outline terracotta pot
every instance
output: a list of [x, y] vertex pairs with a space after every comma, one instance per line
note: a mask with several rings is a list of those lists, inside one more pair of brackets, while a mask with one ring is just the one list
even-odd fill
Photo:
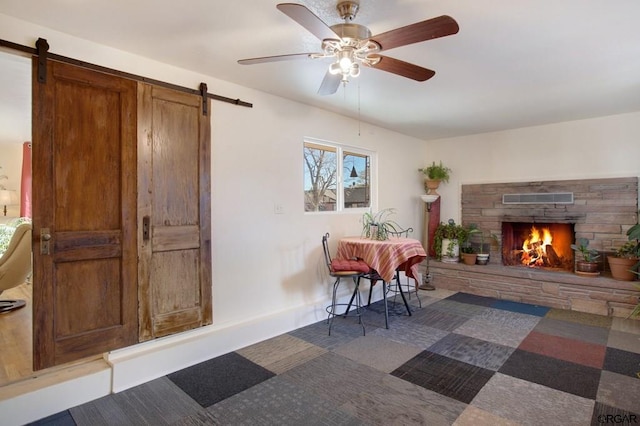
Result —
[[427, 192], [427, 194], [438, 195], [439, 195], [436, 191], [436, 190], [439, 186], [441, 181], [437, 180], [425, 179], [424, 183], [425, 189]]
[[607, 257], [611, 273], [613, 278], [617, 280], [627, 281], [631, 281], [635, 279], [636, 275], [629, 270], [638, 262], [638, 259], [632, 258], [622, 258], [611, 256]]
[[463, 253], [461, 254], [463, 262], [463, 263], [469, 265], [474, 265], [476, 262], [477, 254], [475, 253]]

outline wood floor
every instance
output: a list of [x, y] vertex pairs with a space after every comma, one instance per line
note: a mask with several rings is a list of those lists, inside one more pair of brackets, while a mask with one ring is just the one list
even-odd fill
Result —
[[10, 313], [0, 314], [0, 357], [0, 387], [12, 382], [28, 377], [33, 374], [32, 365], [32, 286], [26, 283], [12, 289], [4, 291], [0, 296], [1, 300], [14, 299], [26, 299], [26, 306]]

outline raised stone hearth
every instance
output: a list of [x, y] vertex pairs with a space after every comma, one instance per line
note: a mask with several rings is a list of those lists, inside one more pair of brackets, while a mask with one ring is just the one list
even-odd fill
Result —
[[517, 268], [498, 265], [465, 265], [461, 263], [449, 263], [430, 261], [430, 269], [432, 277], [431, 282], [435, 287], [501, 299], [610, 316], [627, 317], [638, 301], [639, 292], [628, 282], [615, 280], [606, 276], [592, 277], [582, 277], [569, 272], [553, 272], [529, 268]]

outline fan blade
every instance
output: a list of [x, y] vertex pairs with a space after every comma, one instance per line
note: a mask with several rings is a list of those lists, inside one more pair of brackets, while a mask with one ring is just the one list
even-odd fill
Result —
[[378, 55], [381, 59], [377, 64], [372, 66], [373, 68], [396, 74], [400, 76], [412, 79], [418, 81], [424, 81], [429, 79], [435, 75], [435, 71], [428, 69], [390, 57]]
[[340, 37], [336, 33], [311, 11], [303, 5], [292, 3], [283, 3], [276, 6], [279, 10], [295, 21], [321, 40], [328, 39], [335, 39]]
[[374, 41], [380, 45], [382, 50], [386, 50], [428, 40], [455, 34], [459, 31], [459, 27], [456, 21], [449, 16], [444, 15], [439, 17], [434, 18], [382, 33], [371, 38]]
[[337, 90], [343, 77], [339, 74], [332, 74], [327, 70], [317, 94], [324, 95], [329, 95], [334, 94]]
[[261, 63], [274, 62], [290, 60], [303, 59], [310, 58], [311, 53], [300, 53], [298, 54], [292, 54], [262, 57], [243, 59], [238, 61], [239, 64], [246, 65]]

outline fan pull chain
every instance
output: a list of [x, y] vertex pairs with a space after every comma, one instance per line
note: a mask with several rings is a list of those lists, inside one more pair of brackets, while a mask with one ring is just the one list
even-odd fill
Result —
[[360, 85], [358, 80], [358, 135], [360, 138], [361, 134], [361, 112], [360, 93]]

